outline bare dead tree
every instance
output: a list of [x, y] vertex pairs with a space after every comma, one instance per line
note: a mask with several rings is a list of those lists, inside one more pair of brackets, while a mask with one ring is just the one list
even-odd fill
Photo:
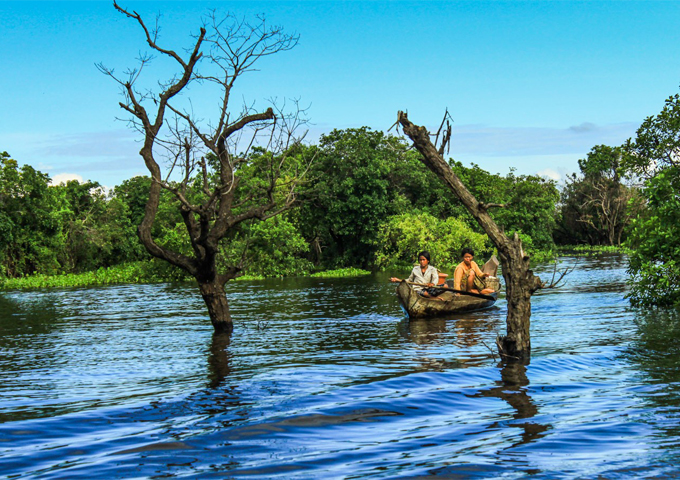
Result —
[[[183, 55], [161, 45], [157, 25], [151, 30], [138, 13], [122, 7], [114, 1], [115, 10], [139, 25], [145, 41], [153, 54], [140, 56], [138, 66], [119, 75], [101, 64], [97, 67], [121, 86], [124, 98], [119, 106], [129, 115], [126, 120], [144, 136], [140, 153], [152, 178], [144, 216], [138, 228], [139, 237], [150, 254], [183, 269], [196, 279], [216, 332], [231, 331], [233, 327], [224, 287], [226, 282], [240, 275], [242, 265], [236, 264], [218, 272], [217, 261], [220, 242], [242, 222], [270, 218], [292, 207], [296, 201], [296, 190], [309, 165], [289, 161], [288, 153], [301, 140], [294, 135], [303, 122], [303, 111], [295, 101], [291, 114], [284, 113], [284, 107], [273, 106], [259, 111], [252, 104], [233, 109], [232, 92], [237, 80], [264, 57], [289, 50], [297, 44], [298, 36], [285, 34], [280, 27], [270, 27], [262, 16], [253, 24], [230, 15], [220, 17], [213, 11], [208, 14], [189, 48]], [[152, 237], [152, 227], [156, 219], [162, 188], [174, 194], [191, 246], [191, 254], [175, 251], [161, 245]], [[154, 55], [175, 65], [176, 74], [166, 81], [159, 81], [156, 89], [143, 89], [140, 79]], [[247, 193], [239, 190], [240, 172], [253, 162], [255, 145], [261, 147], [258, 163], [264, 181]], [[193, 95], [203, 88], [217, 96], [211, 104], [216, 110], [206, 120], [195, 113], [189, 92]]]
[[483, 204], [474, 197], [442, 157], [446, 144], [451, 136], [445, 136], [442, 144], [438, 148], [432, 143], [430, 134], [426, 128], [412, 123], [405, 112], [400, 111], [397, 116], [404, 133], [413, 141], [415, 148], [422, 154], [421, 161], [441, 179], [455, 194], [487, 234], [498, 250], [502, 266], [502, 272], [505, 280], [508, 311], [506, 320], [507, 328], [507, 336], [499, 337], [497, 344], [502, 358], [529, 362], [531, 348], [530, 337], [531, 296], [545, 285], [540, 278], [534, 274], [530, 268], [529, 256], [524, 252], [520, 238], [516, 233], [513, 238], [509, 238], [494, 221], [488, 212], [488, 208], [502, 206]]
[[[587, 225], [593, 229], [606, 235], [607, 245], [620, 245], [623, 232], [637, 213], [634, 208], [628, 206], [636, 191], [612, 180], [606, 179], [601, 179], [590, 183], [590, 189], [584, 193], [583, 211], [576, 220]], [[587, 212], [594, 211], [596, 216]]]

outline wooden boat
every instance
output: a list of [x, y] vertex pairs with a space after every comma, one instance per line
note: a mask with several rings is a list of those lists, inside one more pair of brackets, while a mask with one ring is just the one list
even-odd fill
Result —
[[[490, 299], [481, 298], [462, 294], [456, 296], [451, 292], [446, 292], [439, 296], [445, 300], [430, 299], [420, 296], [418, 292], [410, 287], [406, 281], [402, 281], [397, 288], [397, 297], [404, 311], [409, 318], [418, 318], [435, 317], [453, 313], [471, 312], [488, 308], [494, 305], [498, 297], [499, 283], [498, 279], [487, 279], [487, 286], [490, 288], [495, 288], [496, 291], [487, 295]], [[495, 281], [496, 285], [492, 285]]]
[[[495, 304], [501, 284], [496, 276], [497, 261], [494, 256], [482, 269], [484, 273], [488, 273], [493, 276], [485, 279], [486, 287], [492, 288], [494, 292], [484, 296], [485, 298], [461, 294], [456, 295], [448, 290], [439, 296], [445, 300], [440, 300], [423, 297], [405, 281], [400, 282], [396, 290], [398, 299], [406, 315], [411, 319], [419, 318], [436, 317], [454, 313], [471, 312], [489, 308]], [[453, 280], [447, 280], [447, 286], [452, 287]]]

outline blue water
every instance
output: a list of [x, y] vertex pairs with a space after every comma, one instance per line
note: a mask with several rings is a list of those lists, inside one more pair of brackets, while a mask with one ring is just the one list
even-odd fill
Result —
[[[201, 299], [193, 285], [153, 285], [2, 293], [0, 306], [0, 475], [23, 478], [500, 478], [654, 478], [680, 475], [680, 326], [674, 315], [631, 311], [625, 298], [625, 260], [617, 256], [591, 259], [563, 258], [563, 266], [578, 264], [563, 288], [541, 292], [532, 299], [532, 362], [527, 366], [500, 364], [495, 349], [495, 336], [505, 331], [505, 300], [485, 312], [409, 322], [403, 318], [387, 274], [355, 279], [302, 279], [230, 284], [228, 294], [236, 327], [232, 336], [214, 336]], [[549, 281], [552, 270], [537, 271]]]

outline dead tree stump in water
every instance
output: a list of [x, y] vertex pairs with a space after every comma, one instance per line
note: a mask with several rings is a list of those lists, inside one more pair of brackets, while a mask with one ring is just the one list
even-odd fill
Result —
[[495, 205], [481, 203], [473, 196], [443, 158], [444, 148], [450, 137], [450, 129], [438, 150], [430, 139], [430, 135], [425, 127], [418, 126], [409, 121], [406, 113], [399, 111], [398, 122], [406, 135], [413, 141], [415, 147], [422, 155], [421, 161], [443, 181], [461, 201], [466, 208], [487, 234], [498, 250], [506, 286], [507, 314], [507, 335], [498, 337], [497, 344], [502, 358], [529, 363], [531, 349], [530, 336], [531, 297], [533, 293], [544, 286], [539, 277], [533, 274], [529, 266], [529, 256], [524, 253], [521, 241], [517, 234], [510, 239], [493, 220], [487, 210]]

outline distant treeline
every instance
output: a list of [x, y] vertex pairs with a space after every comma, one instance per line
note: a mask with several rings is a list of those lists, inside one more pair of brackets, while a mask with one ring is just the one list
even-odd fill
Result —
[[[246, 273], [267, 276], [303, 275], [318, 270], [348, 267], [371, 269], [411, 265], [419, 249], [429, 249], [435, 263], [441, 268], [450, 268], [457, 263], [460, 249], [469, 245], [483, 255], [492, 252], [492, 246], [480, 228], [474, 224], [462, 205], [438, 179], [421, 164], [416, 153], [401, 139], [365, 128], [332, 131], [321, 138], [317, 146], [298, 146], [297, 157], [314, 160], [298, 193], [298, 206], [279, 216], [263, 221], [255, 220], [244, 225], [223, 243], [223, 258], [242, 260]], [[150, 179], [142, 176], [126, 180], [106, 194], [97, 183], [72, 180], [52, 187], [49, 176], [27, 165], [21, 167], [5, 152], [0, 158], [0, 265], [2, 277], [17, 277], [35, 274], [79, 273], [126, 263], [151, 260], [137, 239], [136, 228], [143, 216]], [[491, 174], [475, 165], [469, 168], [451, 160], [451, 166], [481, 201], [507, 205], [493, 210], [494, 218], [511, 234], [518, 231], [529, 251], [554, 249], [553, 234], [556, 225], [559, 194], [555, 182], [540, 177], [515, 175], [512, 171], [505, 176]], [[181, 250], [189, 248], [178, 207], [173, 196], [165, 192], [154, 231], [158, 243]], [[239, 187], [247, 191], [248, 185], [262, 180], [267, 172], [251, 168], [237, 173], [242, 177]], [[163, 262], [148, 262], [155, 273], [170, 279], [183, 274]]]
[[[266, 221], [250, 220], [223, 241], [220, 260], [240, 263], [247, 274], [269, 276], [305, 275], [320, 270], [348, 267], [376, 270], [391, 267], [409, 268], [419, 250], [428, 249], [437, 268], [450, 270], [457, 262], [461, 247], [470, 246], [482, 257], [493, 252], [491, 243], [458, 200], [418, 159], [418, 154], [402, 139], [366, 128], [338, 130], [322, 136], [316, 146], [298, 146], [291, 158], [298, 158], [301, 164], [314, 160], [297, 195], [296, 207]], [[679, 258], [677, 229], [680, 213], [678, 159], [680, 104], [677, 95], [668, 99], [662, 114], [645, 120], [635, 141], [616, 147], [597, 145], [579, 162], [580, 172], [569, 177], [560, 192], [555, 181], [537, 176], [515, 174], [511, 167], [506, 175], [492, 174], [473, 164], [469, 167], [450, 159], [449, 164], [479, 201], [500, 206], [489, 211], [509, 236], [518, 232], [529, 254], [553, 256], [556, 245], [622, 245], [632, 248], [631, 273], [636, 286], [645, 285], [659, 277], [663, 295], [649, 295], [643, 287], [633, 289], [634, 304], [676, 304], [680, 268], [673, 263]], [[0, 277], [13, 278], [36, 274], [78, 273], [139, 261], [154, 278], [173, 279], [185, 278], [182, 272], [163, 262], [154, 262], [137, 239], [136, 227], [143, 218], [150, 178], [133, 177], [105, 193], [97, 183], [72, 181], [51, 187], [49, 176], [27, 165], [21, 167], [5, 152], [0, 155]], [[165, 190], [153, 233], [158, 243], [182, 251], [190, 248], [175, 198]], [[254, 164], [238, 171], [240, 189], [246, 194], [268, 175]], [[200, 195], [201, 178], [195, 181], [195, 195]], [[658, 143], [666, 141], [667, 150], [664, 154]], [[668, 134], [659, 140], [660, 130]]]

